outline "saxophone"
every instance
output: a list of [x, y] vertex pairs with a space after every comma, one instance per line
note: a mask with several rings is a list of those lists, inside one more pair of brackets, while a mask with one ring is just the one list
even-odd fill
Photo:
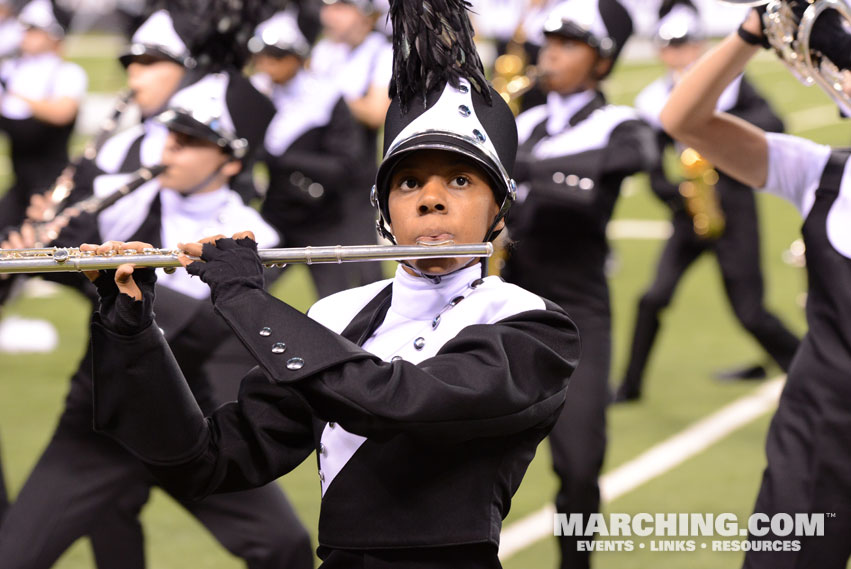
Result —
[[723, 234], [725, 226], [725, 219], [716, 190], [716, 185], [719, 178], [718, 174], [714, 167], [692, 148], [687, 148], [679, 156], [685, 179], [679, 186], [679, 191], [684, 199], [686, 210], [692, 219], [694, 231], [698, 238], [707, 240], [716, 239]]

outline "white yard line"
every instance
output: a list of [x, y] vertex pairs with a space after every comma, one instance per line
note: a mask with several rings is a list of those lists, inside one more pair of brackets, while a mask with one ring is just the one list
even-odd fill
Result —
[[[647, 482], [666, 473], [776, 407], [785, 378], [781, 376], [768, 381], [748, 395], [742, 397], [644, 452], [636, 458], [621, 465], [600, 478], [601, 495], [604, 502], [611, 502]], [[502, 530], [499, 557], [504, 560], [538, 541], [553, 536], [553, 515], [556, 511], [552, 505], [548, 505], [514, 523]]]

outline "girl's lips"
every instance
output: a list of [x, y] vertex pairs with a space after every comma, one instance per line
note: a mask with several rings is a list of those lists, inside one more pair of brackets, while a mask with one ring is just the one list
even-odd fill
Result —
[[442, 233], [435, 235], [421, 236], [416, 239], [416, 244], [419, 245], [433, 246], [446, 245], [454, 243], [453, 235]]

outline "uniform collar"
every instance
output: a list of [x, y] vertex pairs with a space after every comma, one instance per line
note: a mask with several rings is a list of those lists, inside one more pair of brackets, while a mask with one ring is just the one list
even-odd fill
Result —
[[204, 219], [209, 217], [211, 213], [217, 213], [228, 202], [230, 195], [229, 189], [226, 185], [216, 190], [199, 194], [193, 194], [185, 196], [174, 190], [162, 187], [161, 194], [161, 202], [163, 215], [176, 214], [194, 219]]
[[550, 91], [547, 97], [548, 118], [547, 123], [547, 130], [550, 135], [557, 134], [565, 130], [570, 126], [574, 126], [586, 118], [593, 111], [605, 104], [605, 99], [601, 92], [589, 89], [581, 92], [568, 95], [561, 95]]
[[397, 268], [393, 283], [393, 294], [390, 310], [406, 318], [413, 320], [431, 319], [445, 307], [449, 301], [463, 293], [473, 281], [481, 278], [481, 264], [477, 263], [471, 266], [445, 276], [436, 284], [426, 278], [414, 276], [406, 272], [401, 264]]

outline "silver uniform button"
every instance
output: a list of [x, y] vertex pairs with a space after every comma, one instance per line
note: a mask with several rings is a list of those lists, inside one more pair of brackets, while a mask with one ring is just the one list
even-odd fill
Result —
[[290, 370], [298, 370], [303, 367], [305, 362], [302, 358], [298, 357], [294, 357], [287, 360], [286, 367]]
[[263, 327], [259, 332], [259, 336], [267, 337], [271, 335], [271, 328], [267, 327]]
[[594, 189], [594, 183], [592, 179], [586, 177], [579, 180], [579, 189], [587, 191]]
[[[286, 350], [286, 344], [282, 342], [278, 342], [272, 345], [271, 351], [276, 354], [280, 354], [285, 352]], [[262, 336], [262, 332], [261, 330], [261, 334]]]
[[459, 114], [464, 117], [466, 117], [470, 116], [471, 112], [470, 108], [466, 105], [460, 105], [458, 108]]
[[324, 444], [320, 443], [319, 448], [320, 455], [327, 456], [327, 448]]
[[319, 478], [321, 483], [324, 484], [325, 480], [325, 476], [323, 471], [320, 470], [319, 473]]
[[414, 348], [418, 350], [422, 350], [425, 345], [425, 340], [423, 337], [419, 337], [414, 340], [413, 344]]
[[555, 172], [552, 177], [553, 182], [557, 184], [560, 184], [564, 182], [565, 178], [565, 174], [562, 172]]
[[577, 186], [579, 183], [579, 176], [578, 176], [574, 174], [571, 174], [566, 176], [565, 180], [565, 184], [569, 186]]
[[391, 362], [393, 362], [402, 361], [404, 359], [400, 356], [398, 355], [391, 357]]
[[329, 422], [328, 425], [328, 427], [332, 429], [335, 428], [336, 423], [334, 422]]

